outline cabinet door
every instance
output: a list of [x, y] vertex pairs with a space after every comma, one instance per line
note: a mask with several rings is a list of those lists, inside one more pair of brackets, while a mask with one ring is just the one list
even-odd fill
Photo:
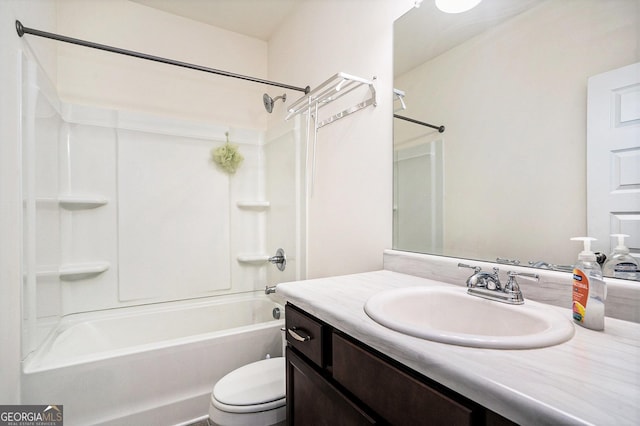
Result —
[[395, 425], [410, 426], [418, 425], [467, 426], [473, 424], [473, 410], [398, 369], [357, 345], [334, 333], [333, 338], [333, 378], [391, 424]]
[[301, 358], [296, 355], [291, 349], [287, 347], [286, 351], [287, 367], [287, 424], [295, 426], [351, 426], [377, 424], [374, 420], [348, 400], [334, 387]]

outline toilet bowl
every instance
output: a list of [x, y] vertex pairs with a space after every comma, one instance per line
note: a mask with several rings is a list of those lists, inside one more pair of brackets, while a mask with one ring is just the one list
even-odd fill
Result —
[[210, 423], [216, 426], [267, 426], [284, 425], [286, 418], [285, 377], [285, 358], [281, 357], [269, 358], [243, 366], [229, 373], [217, 382], [212, 392], [209, 413]]
[[286, 347], [285, 329], [281, 328], [282, 357], [267, 358], [241, 367], [227, 374], [216, 383], [212, 392], [209, 413], [209, 423], [215, 426], [284, 426], [286, 422], [286, 401], [285, 397], [286, 387], [286, 364], [284, 356]]

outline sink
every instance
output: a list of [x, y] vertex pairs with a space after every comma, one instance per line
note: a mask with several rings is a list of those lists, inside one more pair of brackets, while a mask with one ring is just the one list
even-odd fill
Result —
[[433, 287], [411, 287], [383, 291], [372, 296], [365, 304], [364, 309], [368, 316], [381, 325], [407, 335], [443, 343], [480, 348], [509, 349], [524, 349], [545, 347], [561, 343], [570, 339], [574, 333], [574, 327], [569, 315], [565, 316], [543, 304], [529, 301], [522, 305], [511, 305], [481, 298], [467, 294], [467, 288]]

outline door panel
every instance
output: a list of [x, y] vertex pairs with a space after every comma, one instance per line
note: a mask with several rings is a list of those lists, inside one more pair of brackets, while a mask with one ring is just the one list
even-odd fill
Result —
[[640, 258], [640, 62], [628, 66], [591, 77], [588, 84], [587, 159], [587, 196], [588, 234], [598, 239], [594, 246], [596, 250], [609, 254], [616, 243], [609, 235], [615, 233], [623, 233], [631, 236], [625, 241], [633, 256]]

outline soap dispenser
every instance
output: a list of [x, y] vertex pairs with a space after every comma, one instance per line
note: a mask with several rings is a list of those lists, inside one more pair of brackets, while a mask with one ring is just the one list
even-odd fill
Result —
[[582, 241], [584, 245], [584, 249], [579, 255], [573, 270], [573, 298], [572, 309], [574, 322], [584, 327], [594, 330], [604, 330], [604, 322], [606, 291], [606, 285], [602, 277], [602, 272], [595, 255], [591, 250], [591, 241], [595, 241], [595, 238], [587, 237], [575, 237], [570, 240]]
[[617, 245], [602, 269], [605, 276], [619, 278], [635, 280], [640, 279], [638, 262], [634, 257], [629, 254], [629, 250], [624, 243], [624, 238], [630, 236], [625, 234], [612, 234], [611, 237], [617, 237]]

